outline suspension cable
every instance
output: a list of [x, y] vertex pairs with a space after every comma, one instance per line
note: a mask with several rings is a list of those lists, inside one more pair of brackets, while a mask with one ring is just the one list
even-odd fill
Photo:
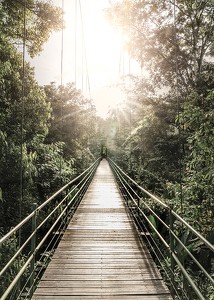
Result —
[[[22, 56], [22, 86], [21, 105], [21, 136], [20, 155], [20, 192], [19, 211], [19, 219], [21, 222], [22, 218], [22, 213], [23, 193], [23, 153], [24, 133], [24, 111], [25, 107], [24, 103], [25, 91], [25, 66], [26, 46], [26, 0], [24, 0], [23, 17], [23, 36], [22, 41], [23, 39]], [[19, 232], [19, 243], [20, 245], [21, 237], [21, 229]]]
[[[63, 16], [64, 12], [64, 0], [62, 0], [61, 5], [62, 12], [61, 13], [61, 48], [60, 67], [60, 106], [60, 138], [62, 142], [63, 121], [63, 68], [64, 50], [64, 20]], [[60, 158], [60, 180], [62, 186], [62, 163], [63, 149], [61, 149]]]
[[[22, 213], [23, 193], [23, 167], [24, 137], [24, 113], [25, 107], [24, 103], [25, 99], [25, 70], [26, 40], [26, 0], [24, 0], [23, 17], [23, 29], [22, 44], [23, 42], [22, 51], [22, 70], [21, 79], [22, 83], [21, 102], [21, 122], [20, 127], [21, 125], [20, 132], [20, 164], [19, 169], [20, 167], [19, 173], [20, 171], [19, 178], [20, 182], [19, 183], [20, 188], [19, 203], [18, 202], [19, 210], [19, 222], [21, 222], [22, 218]], [[22, 231], [21, 226], [18, 232], [18, 248], [22, 247], [21, 246], [21, 241]], [[17, 288], [19, 291], [20, 289], [20, 281], [18, 281]], [[19, 267], [21, 264], [21, 260], [18, 260]], [[10, 299], [14, 296], [13, 295], [12, 293]]]
[[179, 179], [180, 199], [180, 204], [181, 216], [183, 213], [183, 187], [182, 182], [183, 178], [182, 173], [182, 159], [181, 148], [182, 150], [181, 143], [181, 136], [180, 117], [180, 100], [178, 94], [178, 57], [177, 46], [178, 42], [177, 37], [177, 27], [176, 8], [176, 0], [174, 0], [173, 7], [174, 31], [175, 51], [175, 76], [176, 74], [175, 81], [175, 90], [177, 105], [177, 113], [178, 127], [178, 131], [179, 151]]
[[74, 83], [76, 89], [77, 73], [77, 27], [78, 29], [77, 24], [77, 0], [75, 0], [75, 16], [74, 20], [75, 24], [74, 29], [75, 30], [74, 35]]
[[[85, 65], [86, 71], [86, 80], [88, 88], [89, 98], [91, 98], [90, 86], [89, 73], [88, 68], [87, 51], [86, 47], [85, 32], [84, 27], [83, 16], [82, 9], [81, 0], [79, 0], [80, 17], [81, 19], [82, 35], [82, 39], [83, 43], [82, 44], [83, 50], [85, 61], [86, 67]], [[83, 93], [83, 90], [82, 91]]]
[[60, 74], [60, 83], [62, 87], [63, 81], [63, 64], [64, 48], [64, 22], [63, 18], [64, 6], [64, 0], [62, 0], [61, 9], [62, 7], [61, 22], [61, 59], [60, 57], [61, 62], [59, 63], [61, 63]]

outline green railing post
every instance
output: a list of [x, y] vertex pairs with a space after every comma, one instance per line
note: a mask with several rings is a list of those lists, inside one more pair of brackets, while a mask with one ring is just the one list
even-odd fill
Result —
[[139, 219], [140, 216], [140, 198], [137, 198], [137, 215]]
[[32, 234], [34, 231], [34, 233], [31, 240], [31, 255], [33, 255], [33, 259], [31, 260], [30, 269], [30, 298], [32, 298], [34, 292], [35, 270], [35, 259], [36, 237], [36, 226], [37, 212], [36, 207], [37, 209], [37, 204], [35, 203], [33, 203], [32, 208], [32, 210], [34, 213], [32, 217]]
[[139, 212], [140, 202], [140, 198], [137, 198], [137, 202], [138, 210]]
[[172, 213], [173, 207], [171, 204], [169, 207], [169, 227], [170, 245], [170, 266], [171, 280], [170, 291], [172, 296], [174, 296], [175, 282], [174, 269], [175, 271], [175, 262], [173, 256], [174, 251], [175, 241], [173, 234], [174, 224], [174, 217]]
[[[66, 197], [65, 204], [64, 203], [65, 212], [64, 216], [62, 220], [63, 223], [64, 221], [65, 226], [67, 226], [68, 220], [68, 213], [69, 215], [68, 204], [69, 202], [68, 197]], [[61, 232], [62, 234], [64, 229], [62, 226], [61, 229], [59, 230], [59, 234], [61, 230]]]

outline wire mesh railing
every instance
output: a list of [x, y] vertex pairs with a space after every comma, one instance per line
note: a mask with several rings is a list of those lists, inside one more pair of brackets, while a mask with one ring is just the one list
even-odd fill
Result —
[[[78, 205], [86, 191], [92, 179], [101, 159], [97, 159], [92, 165], [81, 174], [64, 186], [42, 204], [38, 206], [34, 203], [31, 213], [8, 233], [0, 239], [0, 288], [1, 300], [8, 299], [31, 299], [36, 286], [49, 261], [51, 256], [59, 241], [68, 223], [72, 217]], [[18, 237], [22, 237], [20, 242]]]
[[160, 268], [161, 273], [169, 288], [174, 299], [202, 300], [214, 299], [214, 289], [213, 268], [214, 248], [212, 244], [207, 240], [174, 211], [172, 207], [166, 204], [157, 197], [153, 195], [142, 187], [131, 178], [115, 163], [109, 158], [109, 162], [123, 196], [134, 218], [136, 226], [142, 239], [146, 242], [154, 259]]

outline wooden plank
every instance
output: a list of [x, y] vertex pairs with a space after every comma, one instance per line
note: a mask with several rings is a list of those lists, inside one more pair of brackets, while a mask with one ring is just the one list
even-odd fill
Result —
[[91, 295], [83, 295], [85, 296], [79, 295], [71, 295], [67, 296], [67, 295], [62, 296], [58, 295], [50, 295], [52, 296], [42, 294], [41, 296], [39, 295], [34, 295], [34, 300], [68, 300], [72, 299], [79, 300], [85, 299], [85, 300], [89, 299], [98, 300], [103, 300], [101, 299], [108, 300], [114, 299], [117, 300], [139, 300], [137, 299], [144, 300], [171, 300], [173, 299], [169, 296], [165, 295], [126, 295], [124, 294], [119, 296], [117, 295], [110, 295], [104, 296], [106, 295], [98, 296], [96, 294], [96, 299], [94, 295], [90, 296]]
[[68, 226], [56, 251], [35, 292], [32, 299], [37, 300], [42, 299], [54, 299], [60, 300], [73, 299], [118, 299], [171, 300], [169, 292], [162, 280], [161, 276], [146, 247], [142, 245], [136, 232], [135, 228], [124, 203], [107, 162], [103, 160], [100, 165], [95, 176], [73, 218]]
[[[168, 295], [168, 292], [162, 289], [157, 286], [152, 288], [150, 287], [146, 288], [146, 286], [141, 284], [137, 286], [133, 285], [133, 286], [129, 285], [113, 287], [86, 287], [82, 286], [72, 287], [71, 288], [67, 287], [54, 287], [40, 288], [39, 286], [35, 294], [54, 295], [82, 295], [125, 295], [155, 295], [153, 294], [162, 295]], [[94, 297], [96, 300], [96, 296]]]
[[[162, 280], [161, 276], [157, 277], [159, 276], [155, 273], [154, 277], [149, 273], [144, 273], [144, 274], [133, 272], [127, 272], [127, 274], [126, 275], [124, 271], [122, 274], [119, 271], [118, 274], [114, 274], [110, 271], [109, 274], [105, 274], [100, 272], [100, 274], [98, 274], [90, 272], [89, 271], [87, 275], [85, 268], [80, 271], [76, 273], [75, 275], [72, 269], [71, 274], [66, 274], [62, 273], [62, 274], [57, 273], [56, 275], [52, 273], [51, 280], [56, 281], [54, 280], [73, 281], [77, 281], [81, 280], [92, 281], [96, 280], [96, 281], [100, 280], [105, 281], [122, 281], [126, 280], [127, 281], [131, 281], [133, 277], [135, 281], [150, 280], [154, 279], [157, 280]], [[49, 277], [48, 273], [45, 274], [43, 278], [44, 281], [49, 279]]]
[[142, 275], [142, 279], [160, 279], [161, 277], [159, 273], [147, 271], [143, 271], [134, 269], [74, 269], [70, 268], [62, 269], [56, 268], [55, 270], [53, 269], [48, 268], [43, 276], [42, 280], [48, 279], [50, 278], [54, 278], [56, 274], [63, 279], [64, 277], [72, 275], [76, 276], [77, 275], [84, 275], [85, 279], [87, 279], [89, 274], [90, 275], [94, 276], [101, 275], [103, 279], [104, 277], [108, 275], [112, 275], [111, 276], [116, 278], [121, 275], [125, 275], [134, 276], [137, 278]]
[[84, 289], [93, 288], [104, 288], [121, 289], [125, 287], [125, 288], [130, 290], [131, 289], [135, 288], [135, 292], [139, 290], [149, 292], [147, 291], [149, 288], [150, 293], [154, 293], [154, 289], [158, 288], [164, 293], [168, 292], [165, 286], [163, 285], [161, 280], [147, 280], [145, 281], [146, 285], [142, 285], [142, 281], [133, 280], [129, 279], [131, 280], [116, 280], [118, 281], [112, 280], [62, 280], [45, 280], [41, 281], [40, 286], [40, 288], [65, 288], [69, 289], [76, 288], [86, 288]]
[[[94, 252], [87, 254], [84, 253], [84, 254], [80, 252], [79, 254], [75, 253], [74, 254], [70, 253], [67, 251], [66, 253], [62, 252], [59, 252], [54, 255], [54, 259], [60, 259], [58, 258], [69, 259], [73, 259], [77, 258], [84, 259], [116, 259], [114, 258], [123, 259], [135, 259], [139, 258], [142, 259], [142, 255], [139, 253], [134, 254], [131, 252], [127, 254], [123, 252], [114, 252], [112, 255], [111, 253], [107, 254], [103, 254], [100, 252], [99, 254], [95, 254]], [[146, 258], [147, 256], [143, 255], [144, 258]], [[150, 258], [149, 253], [148, 256], [148, 258]]]

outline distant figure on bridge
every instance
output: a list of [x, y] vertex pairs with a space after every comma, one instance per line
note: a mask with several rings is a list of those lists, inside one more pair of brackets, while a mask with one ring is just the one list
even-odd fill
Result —
[[107, 158], [107, 147], [103, 145], [101, 147], [101, 156], [102, 160], [103, 158]]

